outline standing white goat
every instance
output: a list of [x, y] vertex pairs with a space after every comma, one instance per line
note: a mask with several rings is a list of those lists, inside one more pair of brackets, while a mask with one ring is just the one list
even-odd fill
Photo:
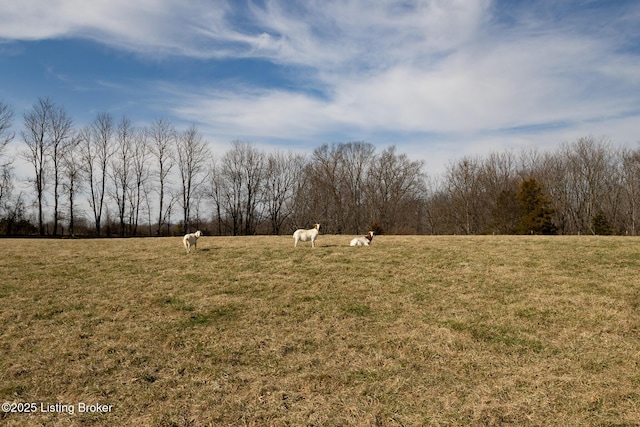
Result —
[[294, 247], [298, 247], [297, 246], [298, 241], [306, 241], [311, 240], [312, 247], [315, 247], [315, 241], [318, 235], [320, 227], [320, 224], [315, 224], [314, 228], [308, 230], [302, 229], [297, 230], [293, 233], [294, 243]]
[[203, 234], [199, 230], [194, 233], [190, 233], [185, 235], [183, 238], [183, 244], [185, 248], [187, 253], [190, 253], [191, 246], [193, 246], [195, 250], [196, 248], [197, 250], [197, 242], [198, 238]]
[[372, 240], [374, 235], [374, 231], [369, 231], [367, 235], [366, 236], [352, 239], [350, 243], [350, 246], [369, 246], [369, 245]]

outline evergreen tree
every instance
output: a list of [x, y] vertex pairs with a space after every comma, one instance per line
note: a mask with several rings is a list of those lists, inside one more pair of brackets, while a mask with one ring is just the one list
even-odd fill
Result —
[[557, 234], [557, 229], [552, 220], [554, 209], [550, 206], [550, 202], [544, 193], [542, 187], [535, 178], [531, 178], [522, 182], [520, 186], [520, 190], [517, 196], [520, 218], [518, 229], [519, 234]]
[[499, 193], [496, 199], [495, 205], [492, 211], [492, 227], [493, 231], [499, 234], [515, 234], [518, 228], [520, 218], [518, 201], [516, 192], [510, 189], [505, 189]]
[[592, 219], [592, 226], [593, 234], [598, 235], [612, 235], [613, 231], [610, 223], [607, 217], [601, 209]]

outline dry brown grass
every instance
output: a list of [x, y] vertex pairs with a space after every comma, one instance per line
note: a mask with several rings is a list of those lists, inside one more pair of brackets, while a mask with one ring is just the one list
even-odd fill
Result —
[[100, 403], [113, 405], [110, 414], [1, 413], [0, 421], [9, 426], [27, 425], [276, 426], [557, 425], [640, 426], [640, 239], [592, 237], [454, 237], [376, 236], [372, 247], [348, 247], [351, 236], [319, 236], [315, 250], [305, 243], [294, 249], [291, 237], [201, 238], [197, 254], [185, 255], [180, 238], [111, 240], [0, 240], [0, 324], [1, 330], [0, 401], [54, 404]]

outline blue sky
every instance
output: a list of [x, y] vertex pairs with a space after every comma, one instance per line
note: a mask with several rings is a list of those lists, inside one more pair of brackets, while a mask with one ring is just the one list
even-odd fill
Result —
[[[117, 118], [124, 114], [143, 127], [157, 117], [170, 119], [179, 129], [195, 122], [219, 156], [236, 139], [253, 142], [268, 149], [292, 149], [306, 153], [326, 142], [368, 141], [381, 148], [393, 144], [412, 157], [426, 160], [428, 173], [439, 174], [449, 161], [467, 155], [530, 147], [549, 149], [582, 136], [607, 136], [616, 145], [635, 146], [640, 139], [640, 1], [517, 0], [379, 0], [307, 0], [213, 1], [199, 0], [0, 0], [0, 99], [14, 108], [19, 132], [22, 114], [42, 96], [64, 107], [79, 127], [91, 121], [98, 112], [110, 111]], [[21, 148], [18, 136], [13, 148]]]

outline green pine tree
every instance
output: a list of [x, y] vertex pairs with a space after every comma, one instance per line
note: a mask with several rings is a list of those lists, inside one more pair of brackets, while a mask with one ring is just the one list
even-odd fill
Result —
[[601, 209], [592, 219], [592, 230], [595, 235], [612, 235], [613, 231], [610, 223], [607, 217]]
[[540, 183], [535, 178], [531, 178], [522, 182], [520, 186], [520, 190], [517, 196], [520, 219], [517, 231], [521, 234], [557, 234], [557, 228], [553, 222], [552, 218], [555, 210], [551, 207], [550, 202], [546, 196]]
[[515, 191], [508, 189], [502, 191], [498, 194], [492, 213], [492, 225], [493, 231], [502, 234], [514, 234], [518, 231], [519, 217], [519, 212], [517, 194]]

